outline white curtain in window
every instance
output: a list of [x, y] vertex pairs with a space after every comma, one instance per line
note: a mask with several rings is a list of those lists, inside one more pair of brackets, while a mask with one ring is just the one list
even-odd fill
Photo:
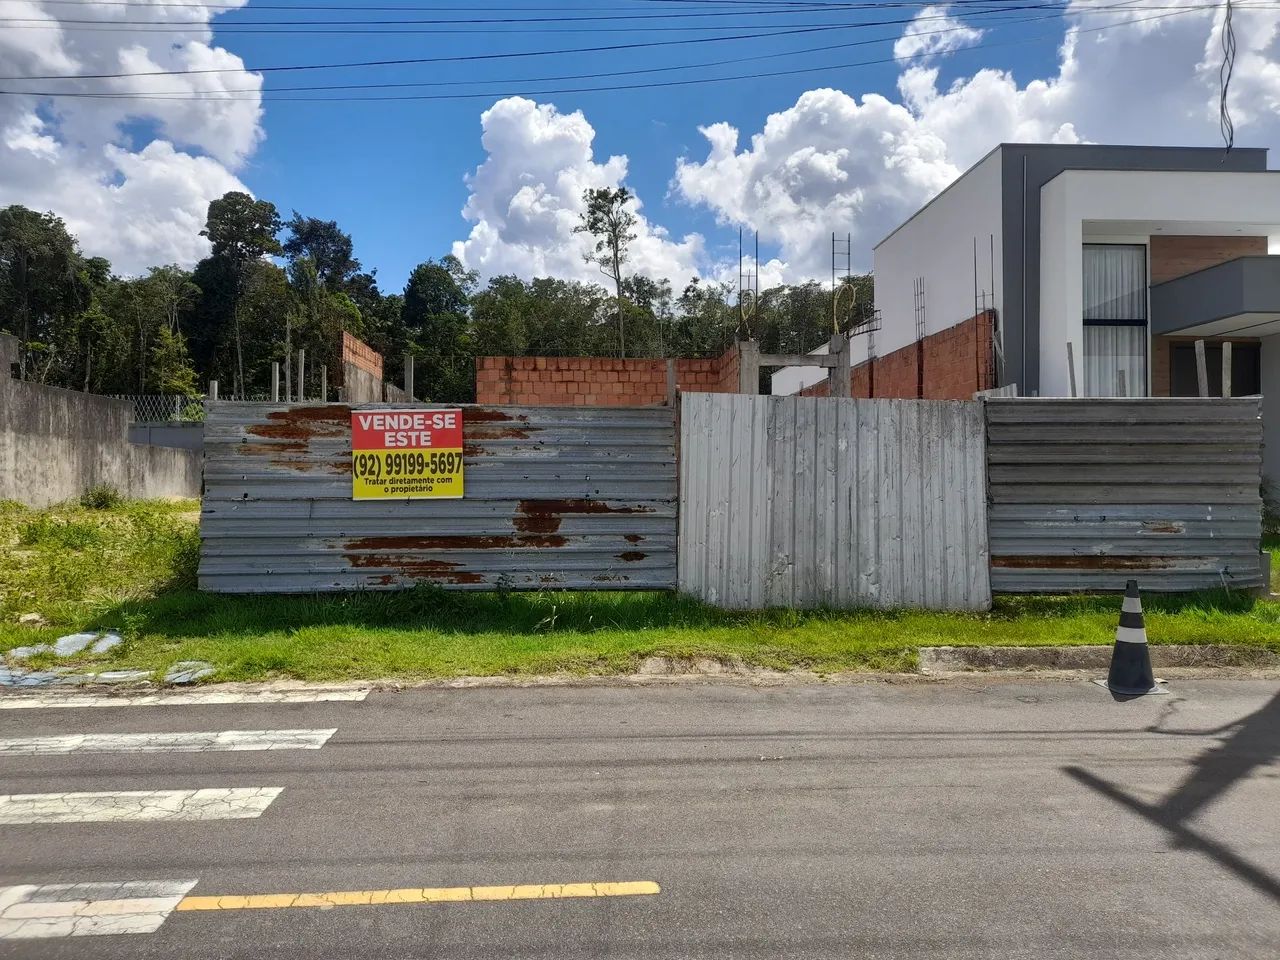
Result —
[[1083, 319], [1088, 320], [1146, 320], [1146, 290], [1147, 284], [1145, 246], [1135, 245], [1086, 244], [1083, 248]]
[[1084, 325], [1084, 396], [1089, 397], [1141, 397], [1147, 395], [1146, 352], [1146, 327], [1142, 325]]

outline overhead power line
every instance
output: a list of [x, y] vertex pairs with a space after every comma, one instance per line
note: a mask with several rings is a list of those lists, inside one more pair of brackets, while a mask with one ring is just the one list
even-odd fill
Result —
[[[577, 33], [701, 33], [715, 31], [748, 31], [759, 29], [759, 24], [717, 24], [697, 25], [560, 27], [539, 25], [555, 19], [473, 21], [464, 19], [431, 21], [411, 20], [267, 21], [219, 24], [215, 27], [201, 22], [156, 21], [154, 25], [123, 25], [119, 22], [103, 20], [99, 26], [66, 26], [80, 21], [39, 20], [17, 21], [0, 19], [0, 24], [8, 23], [11, 29], [56, 29], [66, 31], [145, 34], [188, 33], [197, 28], [215, 29], [218, 35], [260, 35], [321, 36], [354, 34], [367, 35], [443, 35], [482, 34], [500, 36], [522, 33], [572, 34]], [[1113, 12], [1118, 7], [1155, 11], [1211, 9], [1216, 3], [1145, 4], [1139, 8], [1131, 6], [1136, 0], [1129, 0], [1126, 4], [1101, 7], [1077, 7], [1071, 10], [1074, 16], [1087, 16]], [[998, 18], [1017, 10], [1028, 9], [1066, 10], [1071, 6], [1068, 0], [970, 10], [965, 15], [971, 20], [982, 18], [981, 23], [998, 22]], [[848, 28], [863, 25], [859, 23], [802, 23], [788, 22], [786, 28]], [[948, 14], [879, 22], [869, 25], [889, 25], [951, 18]], [[1280, 3], [1259, 0], [1259, 2], [1233, 4], [1235, 9], [1276, 9]], [[454, 30], [443, 26], [419, 27], [418, 24], [467, 24], [480, 21], [492, 26], [462, 26]], [[510, 30], [494, 30], [497, 25], [511, 26]], [[885, 5], [901, 7], [909, 4], [895, 3]], [[934, 4], [912, 3], [911, 7]]]
[[[480, 99], [498, 99], [514, 96], [539, 96], [662, 88], [792, 76], [928, 58], [932, 54], [925, 52], [904, 58], [895, 56], [845, 63], [715, 77], [694, 78], [631, 84], [527, 90], [489, 91], [453, 94], [429, 94], [351, 97], [288, 97], [266, 96], [260, 98], [265, 102], [329, 103], [336, 102], [437, 101], [450, 101]], [[221, 96], [175, 96], [135, 93], [108, 93], [0, 90], [0, 95], [103, 99], [148, 100], [223, 101], [234, 99]], [[1102, 32], [1124, 26], [1162, 20], [1189, 14], [1193, 10], [1182, 10], [1085, 28], [1076, 28], [1077, 33]], [[981, 42], [950, 52], [953, 56], [991, 48], [1023, 45], [1054, 38], [1047, 34], [1001, 41]], [[883, 38], [881, 43], [895, 38]]]
[[[782, 36], [805, 34], [820, 31], [860, 29], [913, 22], [916, 18], [866, 21], [852, 24], [813, 26], [719, 36], [646, 41], [549, 50], [498, 52], [437, 57], [420, 57], [310, 64], [192, 68], [176, 70], [128, 71], [114, 73], [84, 74], [54, 74], [0, 77], [0, 82], [35, 80], [94, 80], [157, 76], [178, 76], [249, 72], [265, 73], [470, 62], [599, 53], [757, 39], [772, 39]], [[1036, 9], [1040, 4], [1023, 4], [1004, 8], [1008, 10]]]
[[[150, 2], [146, 0], [40, 0], [45, 4], [63, 4], [75, 6], [168, 8], [238, 12], [266, 10], [283, 11], [431, 12], [570, 11], [609, 9], [632, 9], [619, 7], [607, 8], [593, 4], [586, 8], [580, 6], [482, 6], [478, 5], [444, 6], [317, 4], [266, 4], [254, 2], [251, 8], [235, 3]], [[937, 0], [809, 0], [631, 0], [631, 2], [681, 6], [698, 5], [728, 13], [746, 7], [769, 7], [790, 13], [828, 9], [841, 10], [889, 7], [922, 7], [937, 4]], [[979, 3], [999, 3], [1007, 0], [951, 0], [950, 6], [960, 6]]]
[[[590, 73], [562, 74], [552, 76], [493, 79], [414, 81], [286, 86], [272, 88], [272, 92], [285, 92], [471, 86], [486, 83], [502, 83], [517, 84], [571, 81], [664, 73], [762, 61], [895, 41], [900, 35], [896, 33], [887, 37], [881, 37], [699, 62]], [[170, 96], [189, 96], [192, 91], [166, 91], [116, 93], [70, 92], [55, 95], [78, 95], [103, 98], [156, 98]], [[965, 25], [919, 32], [918, 36], [928, 36], [966, 31], [972, 28]], [[1059, 18], [1057, 14], [1008, 21], [1007, 26]], [[216, 94], [241, 93], [260, 94], [259, 88], [225, 88]]]
[[[433, 34], [444, 35], [478, 33], [500, 36], [518, 33], [631, 33], [737, 31], [758, 31], [762, 24], [686, 24], [637, 27], [633, 25], [615, 27], [596, 25], [582, 27], [542, 26], [552, 19], [475, 21], [467, 20], [369, 20], [292, 22], [282, 21], [256, 21], [250, 24], [220, 24], [215, 28], [218, 35], [245, 34], [289, 34]], [[35, 22], [10, 22], [13, 29], [56, 29], [89, 32], [168, 33], [189, 33], [194, 28], [208, 27], [202, 23], [157, 22], [156, 26], [126, 26], [103, 20], [101, 26], [66, 26], [67, 21], [48, 20]], [[789, 29], [846, 29], [864, 26], [885, 26], [953, 19], [949, 14], [916, 16], [888, 20], [841, 23], [789, 23], [778, 25]], [[970, 11], [969, 18], [983, 18], [983, 22], [1025, 9], [1064, 10], [1070, 5], [1064, 0], [1024, 3], [996, 8], [987, 7]], [[455, 24], [467, 24], [475, 22], [492, 24], [488, 26], [446, 28]], [[510, 26], [511, 30], [493, 30], [495, 25]], [[438, 24], [447, 26], [418, 27], [422, 24]], [[760, 36], [776, 36], [779, 32], [774, 31]]]

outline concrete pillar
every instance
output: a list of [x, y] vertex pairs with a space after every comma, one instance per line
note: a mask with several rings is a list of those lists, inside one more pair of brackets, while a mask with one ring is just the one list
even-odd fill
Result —
[[304, 402], [305, 398], [305, 349], [299, 349], [297, 352], [297, 385], [296, 398], [298, 402]]
[[414, 357], [410, 354], [406, 353], [404, 357], [404, 390], [409, 401], [414, 401]]
[[828, 396], [833, 398], [840, 397], [851, 397], [851, 346], [849, 338], [844, 334], [836, 333], [829, 339], [828, 352], [834, 359], [834, 366], [828, 368], [827, 378], [828, 386]]
[[737, 347], [739, 355], [739, 377], [738, 392], [742, 394], [757, 395], [759, 391], [760, 352], [758, 343], [753, 340], [738, 341]]
[[1280, 496], [1280, 334], [1260, 339], [1260, 364], [1262, 399], [1263, 449], [1263, 476], [1273, 496]]
[[280, 365], [278, 361], [272, 363], [271, 384], [271, 401], [278, 404], [280, 397]]

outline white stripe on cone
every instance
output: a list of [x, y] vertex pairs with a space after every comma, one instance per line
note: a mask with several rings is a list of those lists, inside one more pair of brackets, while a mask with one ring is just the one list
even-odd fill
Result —
[[1140, 598], [1126, 596], [1123, 600], [1122, 608], [1123, 612], [1134, 613], [1143, 613]]
[[1116, 639], [1119, 642], [1141, 643], [1146, 645], [1147, 641], [1145, 628], [1134, 628], [1121, 626], [1117, 628]]

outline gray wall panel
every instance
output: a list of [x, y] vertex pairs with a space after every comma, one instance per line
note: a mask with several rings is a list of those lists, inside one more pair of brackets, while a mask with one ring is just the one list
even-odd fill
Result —
[[988, 442], [992, 587], [997, 592], [1067, 592], [1123, 589], [1126, 579], [1136, 578], [1143, 590], [1174, 591], [1223, 587], [1250, 589], [1263, 586], [1259, 557], [1261, 530], [1261, 409], [1258, 397], [1225, 400], [1169, 399], [1124, 400], [994, 399], [986, 401]]
[[464, 406], [465, 497], [461, 500], [355, 501], [350, 498], [350, 405], [219, 403], [209, 405], [206, 439], [206, 493], [202, 512], [200, 587], [215, 592], [304, 592], [358, 589], [394, 589], [426, 581], [453, 589], [670, 589], [675, 586], [677, 514], [674, 414], [663, 408], [531, 408]]

